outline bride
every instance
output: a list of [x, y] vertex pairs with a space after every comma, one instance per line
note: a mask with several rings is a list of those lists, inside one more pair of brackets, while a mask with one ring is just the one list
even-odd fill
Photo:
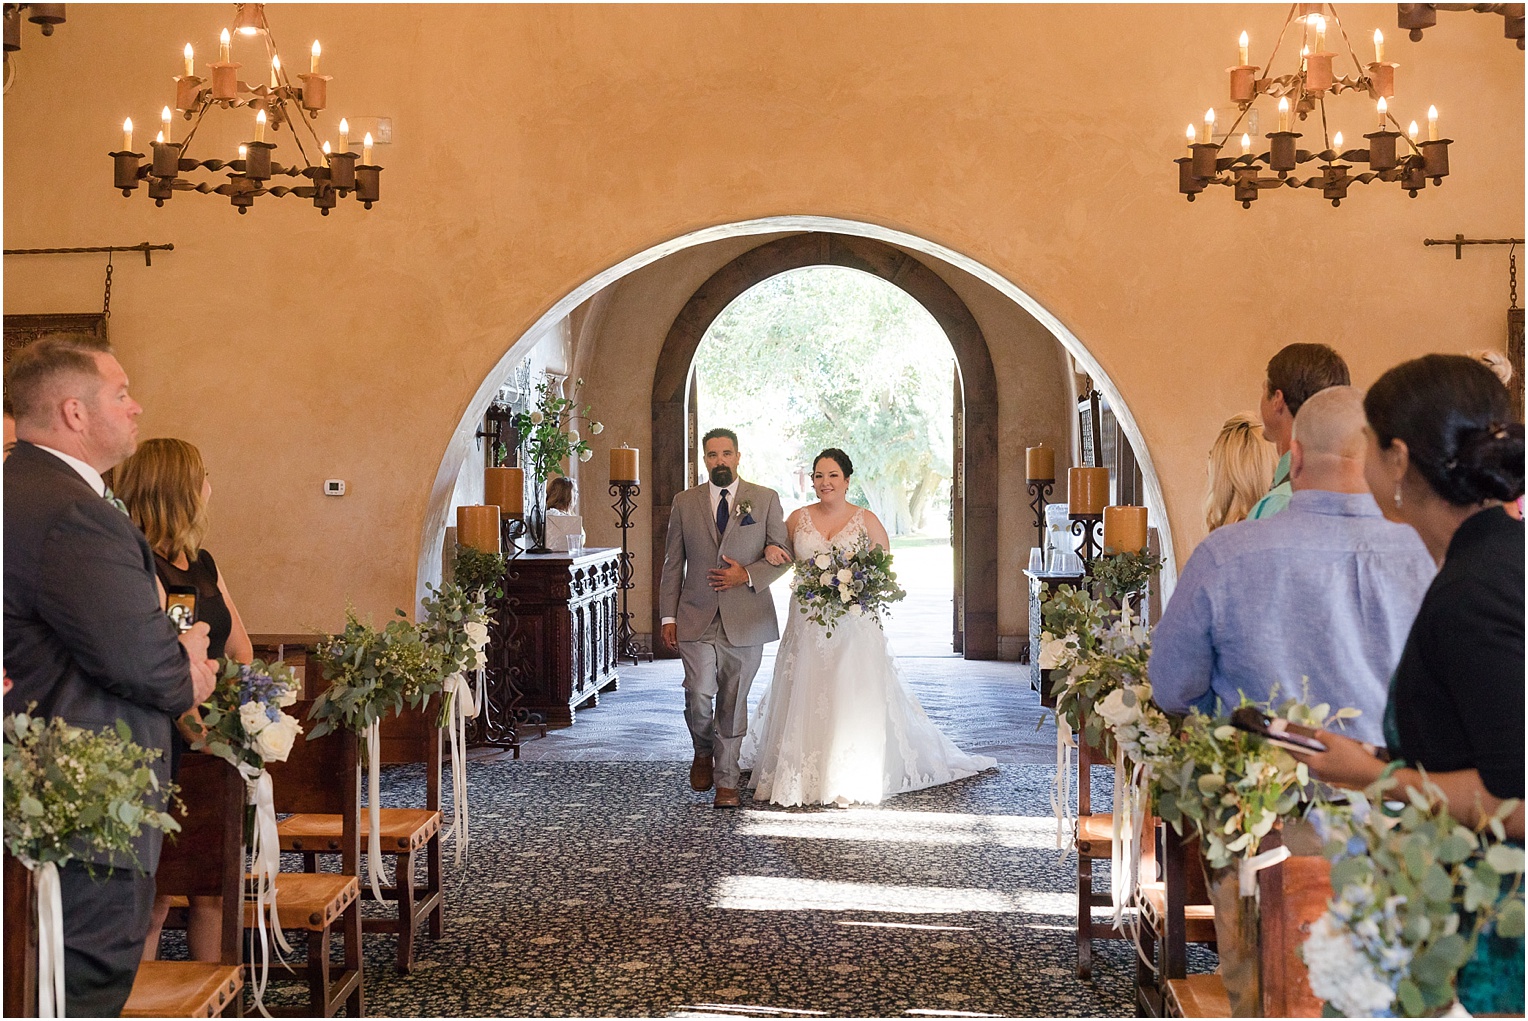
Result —
[[[885, 797], [965, 778], [997, 765], [993, 758], [964, 754], [934, 726], [903, 681], [885, 634], [874, 617], [844, 615], [829, 629], [806, 618], [792, 599], [787, 625], [778, 650], [773, 680], [750, 722], [742, 753], [744, 767], [751, 764], [754, 797], [781, 805], [878, 803]], [[829, 447], [814, 460], [812, 483], [819, 502], [797, 509], [786, 521], [797, 562], [832, 549], [850, 550], [863, 539], [889, 550], [889, 537], [874, 513], [846, 501], [853, 464], [843, 451]], [[772, 563], [785, 563], [787, 555], [773, 546], [766, 553]]]

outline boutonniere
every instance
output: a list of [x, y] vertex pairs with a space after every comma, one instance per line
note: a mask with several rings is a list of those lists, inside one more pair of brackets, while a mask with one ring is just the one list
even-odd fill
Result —
[[736, 507], [736, 511], [740, 519], [740, 524], [745, 525], [751, 525], [756, 523], [751, 515], [752, 505], [751, 500], [742, 500], [737, 503]]

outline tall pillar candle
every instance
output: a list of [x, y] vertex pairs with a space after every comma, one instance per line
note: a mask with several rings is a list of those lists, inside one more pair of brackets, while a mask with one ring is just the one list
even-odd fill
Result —
[[1138, 506], [1109, 506], [1103, 511], [1104, 547], [1106, 553], [1135, 553], [1143, 551], [1147, 544], [1147, 508]]
[[502, 518], [519, 518], [523, 516], [524, 508], [524, 473], [521, 467], [492, 467], [485, 469], [484, 489], [485, 493], [485, 504], [498, 506]]
[[462, 506], [457, 508], [457, 542], [461, 545], [471, 547], [486, 553], [497, 554], [501, 552], [500, 537], [500, 512], [497, 506]]
[[1109, 497], [1109, 473], [1107, 468], [1089, 467], [1074, 467], [1069, 470], [1068, 487], [1069, 513], [1074, 516], [1083, 515], [1099, 516], [1103, 513]]
[[1055, 450], [1042, 444], [1026, 449], [1026, 479], [1031, 480], [1055, 480]]
[[612, 483], [626, 482], [635, 483], [639, 482], [639, 450], [624, 445], [610, 450], [610, 473], [609, 478]]

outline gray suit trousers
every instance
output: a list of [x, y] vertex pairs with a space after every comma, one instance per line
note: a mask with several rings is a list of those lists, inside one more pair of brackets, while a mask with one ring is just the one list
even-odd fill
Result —
[[719, 788], [738, 789], [740, 779], [739, 756], [747, 726], [749, 689], [762, 660], [762, 645], [734, 646], [728, 641], [719, 612], [698, 640], [679, 642], [680, 655], [685, 667], [686, 718], [696, 755], [713, 755], [715, 784]]

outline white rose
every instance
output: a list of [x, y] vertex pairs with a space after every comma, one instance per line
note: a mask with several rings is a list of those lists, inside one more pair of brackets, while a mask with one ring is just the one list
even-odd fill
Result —
[[1133, 723], [1140, 718], [1139, 705], [1127, 705], [1125, 701], [1125, 689], [1119, 688], [1110, 692], [1101, 700], [1095, 704], [1095, 711], [1111, 729], [1118, 729]]
[[585, 449], [579, 453], [578, 460], [581, 462], [586, 462], [592, 459], [593, 454], [591, 449]]
[[255, 748], [266, 762], [281, 762], [287, 759], [296, 737], [302, 730], [299, 720], [283, 712], [277, 721], [268, 724], [255, 738]]
[[529, 416], [530, 422], [534, 425], [538, 425], [542, 423], [544, 419], [543, 414], [539, 411], [532, 411]]
[[578, 430], [569, 428], [568, 432], [568, 436], [571, 442], [576, 443], [580, 440], [580, 434]]
[[847, 588], [840, 589], [840, 600], [844, 603], [848, 603], [852, 601], [852, 595]]
[[1051, 636], [1047, 633], [1042, 633], [1040, 648], [1040, 665], [1042, 669], [1057, 669], [1069, 662], [1072, 651], [1072, 646], [1066, 638], [1058, 638]]
[[485, 623], [470, 621], [463, 626], [469, 645], [475, 650], [480, 650], [487, 644], [489, 637], [488, 627]]
[[254, 738], [266, 727], [270, 724], [265, 705], [259, 702], [252, 701], [244, 704], [240, 707], [239, 714], [244, 731], [248, 737]]
[[863, 614], [863, 608], [859, 603], [854, 603], [849, 606], [847, 610], [848, 613], [853, 616], [859, 616]]
[[813, 561], [814, 565], [820, 569], [827, 569], [832, 561], [830, 557], [827, 553], [817, 554]]
[[476, 653], [475, 663], [473, 669], [485, 669], [488, 663], [486, 652], [480, 648]]
[[847, 583], [852, 582], [854, 576], [852, 571], [846, 568], [838, 570], [837, 575], [837, 580], [842, 583]]
[[833, 577], [831, 573], [826, 571], [821, 574], [819, 581], [822, 586], [831, 586], [833, 583]]
[[597, 421], [590, 424], [591, 434], [598, 435], [604, 431], [604, 427], [603, 423]]

